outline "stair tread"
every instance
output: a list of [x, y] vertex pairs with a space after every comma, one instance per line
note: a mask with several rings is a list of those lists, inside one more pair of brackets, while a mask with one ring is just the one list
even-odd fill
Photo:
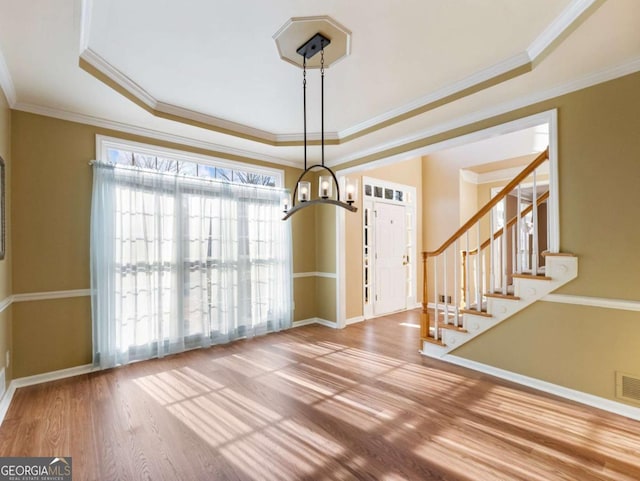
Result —
[[449, 324], [443, 323], [438, 326], [442, 329], [446, 329], [455, 331], [460, 332], [468, 332], [464, 327], [460, 326], [456, 326], [453, 324]]
[[544, 280], [552, 280], [552, 278], [551, 277], [540, 274], [535, 275], [527, 273], [519, 273], [517, 274], [513, 274], [512, 277], [517, 278], [523, 279]]
[[493, 317], [492, 314], [488, 313], [486, 310], [482, 311], [478, 311], [473, 309], [462, 309], [461, 308], [460, 313], [464, 314], [468, 314], [477, 315], [485, 317]]
[[520, 300], [520, 297], [512, 294], [506, 294], [495, 292], [497, 293], [485, 293], [484, 296], [487, 297], [504, 299], [513, 300]]
[[446, 343], [445, 345], [441, 340], [437, 340], [431, 337], [422, 337], [421, 339], [422, 341], [437, 345], [438, 345], [442, 347], [446, 347]]
[[545, 251], [540, 254], [544, 257], [562, 256], [569, 257], [576, 257], [576, 255], [572, 253], [553, 253], [546, 251]]

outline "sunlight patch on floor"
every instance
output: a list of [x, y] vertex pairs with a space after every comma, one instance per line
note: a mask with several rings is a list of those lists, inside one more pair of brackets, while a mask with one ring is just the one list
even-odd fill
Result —
[[403, 322], [398, 324], [400, 325], [400, 326], [413, 328], [418, 329], [420, 329], [421, 326], [419, 324]]

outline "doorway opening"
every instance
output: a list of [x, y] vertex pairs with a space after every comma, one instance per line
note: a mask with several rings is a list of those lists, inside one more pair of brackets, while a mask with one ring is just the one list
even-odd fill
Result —
[[415, 187], [386, 181], [369, 177], [363, 177], [362, 193], [363, 197], [362, 227], [363, 289], [363, 318], [371, 318], [416, 307], [416, 228]]

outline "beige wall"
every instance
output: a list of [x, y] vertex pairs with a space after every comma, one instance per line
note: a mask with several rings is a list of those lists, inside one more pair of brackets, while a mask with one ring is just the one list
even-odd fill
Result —
[[[12, 277], [11, 273], [13, 253], [11, 240], [12, 230], [11, 203], [12, 193], [11, 185], [12, 171], [11, 132], [11, 112], [4, 94], [0, 91], [0, 155], [5, 163], [5, 238], [6, 246], [4, 259], [0, 261], [0, 303], [9, 299], [12, 294]], [[15, 360], [13, 355], [12, 330], [12, 305], [0, 311], [0, 368], [5, 368], [5, 380], [6, 386], [0, 386], [0, 391], [3, 391], [13, 377], [13, 367]], [[7, 351], [11, 357], [9, 366], [6, 365], [6, 355]]]
[[[577, 279], [560, 288], [556, 293], [639, 301], [640, 271], [640, 258], [637, 254], [640, 226], [636, 221], [640, 195], [637, 185], [640, 175], [640, 119], [637, 108], [640, 103], [640, 74], [635, 74], [580, 91], [498, 118], [496, 123], [557, 107], [559, 123], [559, 181], [561, 250], [578, 254], [579, 272]], [[640, 313], [609, 309], [539, 302], [455, 351], [455, 355], [614, 400], [615, 371], [619, 370], [640, 376], [640, 358], [637, 353], [640, 342]]]
[[[638, 73], [412, 143], [410, 147], [417, 148], [557, 107], [559, 124], [560, 217], [561, 249], [579, 255], [579, 277], [559, 290], [563, 294], [639, 300], [640, 256], [636, 256], [640, 227], [636, 221], [640, 195], [637, 183], [640, 176], [640, 116], [636, 113], [640, 100], [640, 73]], [[88, 217], [91, 182], [87, 160], [93, 157], [95, 133], [146, 140], [86, 126], [15, 111], [11, 115], [11, 142], [7, 137], [9, 113], [2, 99], [0, 149], [7, 162], [10, 150], [13, 206], [11, 229], [16, 252], [0, 264], [0, 286], [12, 285], [7, 272], [13, 259], [13, 293], [88, 288]], [[640, 314], [632, 312], [540, 302], [455, 351], [456, 355], [612, 399], [616, 369], [640, 376], [640, 362], [636, 352], [640, 341]], [[90, 324], [87, 298], [15, 304], [13, 320], [14, 338], [14, 377], [88, 362], [87, 329]], [[438, 196], [440, 169], [425, 162], [415, 179], [422, 179], [423, 206], [423, 246], [431, 250], [447, 235], [428, 229], [435, 222], [457, 220], [459, 194]], [[309, 259], [319, 250], [300, 256], [306, 247], [298, 244], [304, 236], [314, 236], [309, 226], [329, 226], [331, 219], [311, 220], [294, 219], [294, 273], [328, 265], [328, 260]], [[296, 280], [296, 286], [312, 290], [314, 299], [296, 292], [296, 318], [301, 311], [306, 318], [336, 290], [329, 281]], [[57, 332], [73, 332], [70, 348], [39, 352], [54, 325]], [[0, 344], [10, 344], [8, 323], [12, 310], [1, 313]], [[349, 267], [347, 285], [361, 289], [361, 268]], [[397, 153], [397, 148], [345, 164], [344, 168]], [[286, 168], [287, 185], [293, 183], [300, 171]], [[361, 226], [349, 224], [348, 236], [361, 232]], [[358, 315], [347, 295], [348, 315]], [[383, 177], [391, 181], [395, 167]], [[169, 144], [170, 147], [203, 152]], [[346, 253], [354, 251], [348, 241]]]
[[[95, 134], [101, 134], [210, 155], [217, 153], [129, 135], [85, 125], [17, 111], [13, 111], [11, 126], [12, 159], [16, 159], [12, 175], [13, 197], [13, 243], [15, 247], [13, 267], [13, 294], [89, 289], [89, 217], [91, 201], [92, 172], [87, 162], [95, 157]], [[91, 362], [91, 331], [90, 300], [87, 296], [57, 300], [21, 302], [13, 305], [14, 378], [85, 364]], [[315, 271], [315, 216], [310, 210], [292, 217], [294, 272]], [[316, 287], [296, 278], [294, 285], [294, 296], [296, 303], [295, 320], [304, 319], [316, 310]], [[299, 169], [285, 167], [285, 184], [290, 188], [300, 173]], [[0, 262], [0, 290], [3, 282], [4, 263]], [[229, 159], [247, 162], [250, 159]]]
[[[362, 250], [363, 240], [363, 223], [362, 198], [361, 191], [358, 200], [354, 205], [359, 209], [356, 215], [347, 215], [345, 221], [346, 294], [346, 319], [352, 319], [363, 315], [363, 254]], [[362, 176], [380, 179], [395, 183], [416, 187], [416, 196], [415, 203], [416, 207], [417, 241], [416, 253], [418, 257], [422, 249], [422, 208], [423, 204], [422, 179], [422, 163], [421, 158], [417, 157], [388, 166], [365, 170], [349, 177], [358, 179], [360, 191], [363, 185]], [[418, 262], [417, 297], [418, 303], [421, 299], [422, 272], [420, 262]]]
[[[640, 226], [636, 221], [640, 195], [637, 185], [640, 174], [640, 117], [636, 108], [640, 103], [640, 72], [472, 124], [416, 141], [409, 146], [379, 152], [341, 166], [347, 168], [401, 153], [406, 148], [416, 149], [552, 109], [558, 110], [559, 157], [560, 249], [578, 254], [579, 259], [579, 276], [556, 292], [564, 294], [640, 301], [640, 258], [637, 254]], [[455, 351], [457, 355], [500, 368], [613, 399], [615, 370], [620, 370], [640, 376], [640, 359], [636, 353], [640, 341], [640, 314], [634, 312], [540, 302]], [[430, 196], [438, 187], [437, 170], [425, 162], [423, 169], [424, 216], [424, 249], [433, 249], [447, 236], [428, 229], [433, 222], [446, 221], [431, 210]], [[436, 200], [436, 206], [449, 207], [449, 218], [456, 218], [455, 198], [445, 193], [442, 201]], [[598, 373], [592, 382], [587, 380], [591, 372]], [[573, 373], [582, 373], [569, 380]]]

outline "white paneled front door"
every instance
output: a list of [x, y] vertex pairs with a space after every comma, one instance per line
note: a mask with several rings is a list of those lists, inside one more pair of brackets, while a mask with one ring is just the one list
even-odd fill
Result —
[[374, 262], [375, 268], [375, 283], [374, 310], [375, 315], [379, 315], [406, 309], [407, 305], [407, 272], [406, 261], [407, 235], [405, 206], [378, 202], [374, 206], [375, 258]]

